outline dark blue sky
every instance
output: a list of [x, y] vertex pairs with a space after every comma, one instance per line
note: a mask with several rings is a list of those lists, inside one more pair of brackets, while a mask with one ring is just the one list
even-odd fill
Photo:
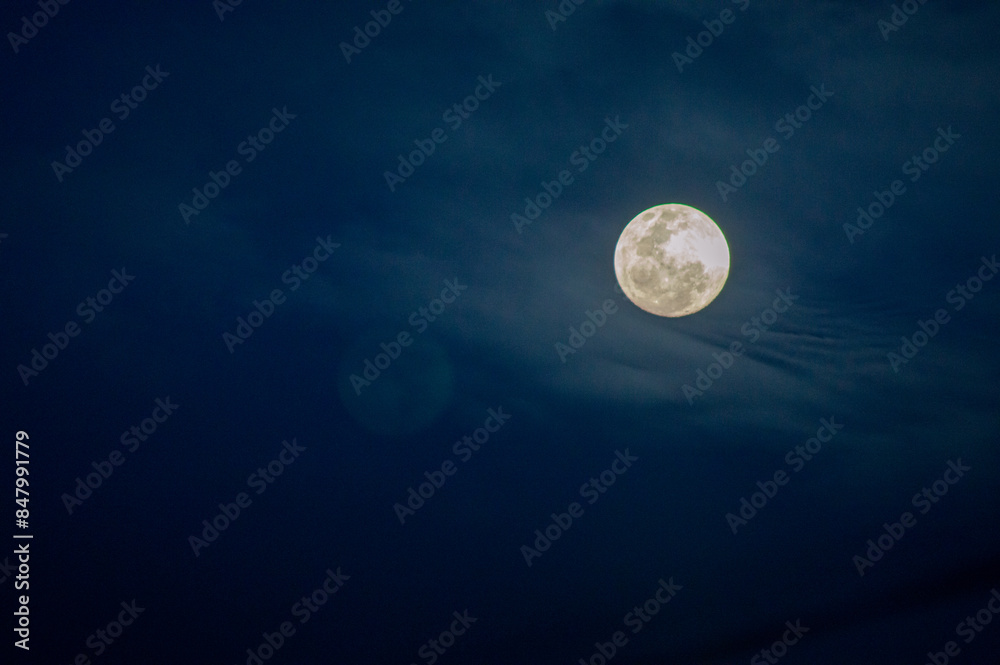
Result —
[[[8, 646], [17, 662], [247, 663], [249, 649], [273, 663], [678, 663], [922, 663], [949, 649], [954, 663], [994, 663], [1000, 650], [1000, 590], [998, 354], [997, 127], [1000, 11], [992, 3], [687, 1], [282, 3], [132, 2], [109, 7], [82, 2], [41, 6], [19, 0], [4, 6], [4, 210], [0, 217], [5, 415], [12, 485], [16, 431], [30, 435], [30, 528], [30, 580], [31, 652]], [[616, 287], [613, 253], [622, 228], [639, 212], [665, 202], [694, 206], [716, 221], [728, 241], [732, 266], [724, 290], [706, 309], [683, 318], [658, 318], [634, 306]], [[16, 608], [13, 540], [0, 569], [8, 637]]]

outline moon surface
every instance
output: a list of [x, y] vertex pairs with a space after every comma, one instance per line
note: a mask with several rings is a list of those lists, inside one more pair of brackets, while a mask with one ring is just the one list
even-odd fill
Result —
[[667, 317], [679, 317], [689, 315], [706, 307], [721, 291], [728, 276], [730, 263], [729, 248], [719, 227], [704, 213], [692, 207], [680, 204], [666, 204], [652, 207], [640, 213], [627, 224], [620, 237], [615, 252], [614, 262], [617, 279], [626, 296], [638, 307], [655, 315]]

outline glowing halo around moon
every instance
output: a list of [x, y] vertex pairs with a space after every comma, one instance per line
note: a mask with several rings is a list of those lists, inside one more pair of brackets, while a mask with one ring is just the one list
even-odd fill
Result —
[[729, 248], [721, 230], [706, 214], [692, 207], [680, 204], [666, 204], [652, 207], [640, 213], [626, 225], [616, 246], [614, 262], [617, 279], [626, 296], [641, 309], [659, 316], [680, 317], [699, 311], [712, 302], [721, 291], [728, 276], [730, 264]]

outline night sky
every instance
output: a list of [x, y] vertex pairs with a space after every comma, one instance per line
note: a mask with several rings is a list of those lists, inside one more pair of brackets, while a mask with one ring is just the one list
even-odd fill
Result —
[[[531, 665], [1000, 664], [1000, 419], [998, 167], [1000, 54], [997, 3], [564, 0], [447, 3], [404, 0], [322, 3], [12, 0], [3, 5], [3, 183], [0, 252], [7, 530], [10, 544], [0, 558], [6, 662], [53, 665], [330, 663]], [[623, 227], [644, 209], [671, 202], [703, 210], [725, 234], [732, 263], [723, 291], [704, 310], [679, 318], [652, 316], [618, 289], [612, 258]], [[17, 621], [29, 623], [28, 651], [15, 647]]]

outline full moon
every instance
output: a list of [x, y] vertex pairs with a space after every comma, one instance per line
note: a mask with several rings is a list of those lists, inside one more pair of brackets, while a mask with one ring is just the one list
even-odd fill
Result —
[[641, 309], [659, 316], [679, 317], [691, 314], [705, 308], [721, 291], [729, 273], [730, 259], [728, 245], [719, 227], [703, 212], [683, 204], [666, 204], [652, 207], [640, 213], [626, 225], [617, 244], [614, 260], [617, 279], [626, 296]]

